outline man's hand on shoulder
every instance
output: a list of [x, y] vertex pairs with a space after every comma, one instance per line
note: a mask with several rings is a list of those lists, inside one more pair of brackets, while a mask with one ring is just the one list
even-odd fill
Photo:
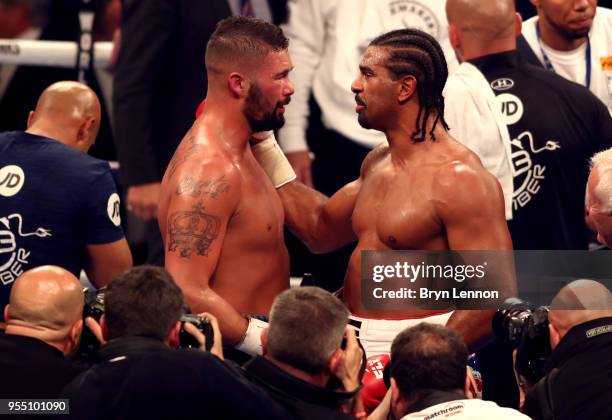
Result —
[[312, 188], [313, 187], [312, 172], [312, 168], [313, 156], [311, 152], [307, 150], [302, 151], [298, 151], [289, 153], [286, 153], [286, 157], [293, 168], [297, 176], [297, 180]]
[[155, 182], [153, 183], [130, 186], [127, 191], [127, 209], [138, 217], [146, 221], [156, 218], [158, 208], [160, 192], [160, 182]]

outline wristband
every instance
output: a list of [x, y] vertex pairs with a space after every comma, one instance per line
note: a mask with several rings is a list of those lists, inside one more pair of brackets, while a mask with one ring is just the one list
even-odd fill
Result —
[[265, 135], [268, 135], [264, 140], [251, 147], [253, 154], [260, 165], [265, 171], [275, 188], [279, 188], [288, 183], [296, 179], [296, 175], [291, 165], [282, 151], [275, 138], [272, 132], [263, 132], [254, 134], [254, 138], [261, 138]]
[[248, 316], [248, 326], [244, 336], [240, 343], [235, 346], [236, 349], [251, 355], [262, 355], [261, 333], [263, 329], [268, 328], [268, 323]]

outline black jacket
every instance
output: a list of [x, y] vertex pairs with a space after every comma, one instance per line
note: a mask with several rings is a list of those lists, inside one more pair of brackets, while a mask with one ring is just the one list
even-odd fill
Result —
[[308, 383], [287, 373], [263, 357], [259, 356], [249, 361], [244, 367], [249, 377], [256, 383], [267, 390], [274, 399], [294, 415], [289, 418], [302, 419], [355, 419], [339, 411], [339, 405], [353, 398], [353, 393], [338, 392]]
[[[124, 0], [122, 14], [122, 42], [114, 77], [114, 105], [115, 143], [121, 167], [121, 182], [128, 186], [160, 181], [167, 165], [180, 141], [194, 122], [195, 109], [206, 95], [207, 81], [204, 60], [206, 44], [213, 32], [218, 21], [231, 15], [229, 3], [225, 0]], [[275, 24], [286, 18], [286, 0], [269, 0]]]
[[526, 396], [524, 412], [535, 420], [543, 419], [568, 420], [582, 419], [595, 420], [612, 420], [612, 410], [610, 406], [612, 399], [612, 316], [587, 322], [574, 327], [565, 335], [553, 352], [546, 365], [547, 375]]
[[57, 349], [38, 339], [30, 337], [0, 333], [0, 390], [0, 398], [57, 398], [64, 386], [80, 373], [84, 371], [86, 367], [66, 359], [63, 353]]
[[240, 370], [210, 354], [195, 350], [172, 350], [160, 341], [148, 338], [131, 337], [111, 340], [100, 350], [101, 362], [79, 376], [63, 390], [63, 398], [70, 398], [70, 413], [72, 418], [81, 419], [200, 419], [285, 419], [288, 415], [261, 390], [250, 383]]

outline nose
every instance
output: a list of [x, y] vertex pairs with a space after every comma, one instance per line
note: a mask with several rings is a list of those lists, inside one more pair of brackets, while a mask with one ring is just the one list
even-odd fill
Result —
[[287, 83], [285, 86], [284, 92], [283, 92], [285, 96], [290, 96], [294, 94], [295, 92], [294, 86], [290, 80], [289, 79]]
[[590, 4], [593, 1], [591, 0], [575, 0], [574, 3], [574, 10], [579, 11], [584, 11], [589, 8]]
[[352, 82], [351, 87], [351, 91], [356, 94], [357, 94], [363, 91], [363, 89], [360, 78], [359, 76]]

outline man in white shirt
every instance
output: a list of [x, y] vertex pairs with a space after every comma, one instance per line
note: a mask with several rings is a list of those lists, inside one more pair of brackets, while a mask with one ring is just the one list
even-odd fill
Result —
[[524, 22], [522, 33], [531, 51], [523, 44], [521, 51], [527, 58], [532, 52], [543, 67], [588, 88], [612, 111], [612, 10], [597, 6], [597, 0], [574, 1], [566, 0], [530, 0], [537, 9], [538, 15]]
[[500, 407], [495, 402], [472, 399], [466, 366], [468, 355], [467, 349], [460, 336], [453, 331], [439, 325], [422, 323], [416, 326], [402, 331], [395, 339], [392, 345], [390, 366], [391, 386], [391, 410], [396, 418], [402, 420], [440, 418], [466, 419], [527, 420], [528, 417], [513, 409]]

